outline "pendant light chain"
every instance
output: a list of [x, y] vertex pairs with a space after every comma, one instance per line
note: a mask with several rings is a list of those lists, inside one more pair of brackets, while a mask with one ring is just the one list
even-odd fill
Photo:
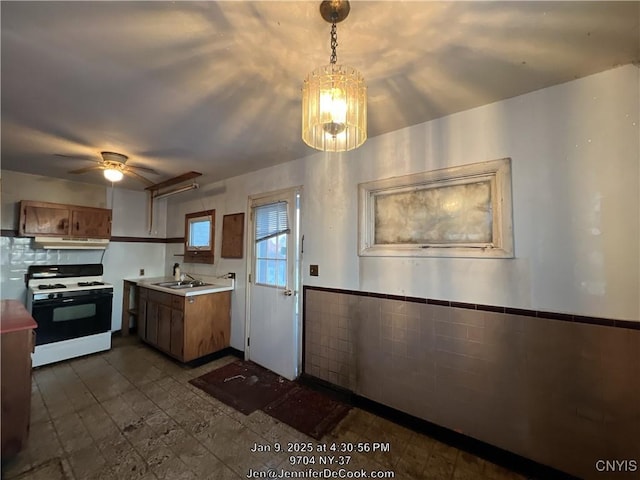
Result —
[[336, 48], [338, 46], [337, 37], [337, 33], [336, 22], [332, 23], [331, 32], [331, 48], [332, 50], [330, 58], [330, 64], [331, 64], [335, 65], [337, 61], [337, 57]]
[[337, 64], [337, 24], [345, 20], [349, 13], [350, 7], [349, 0], [322, 0], [320, 7], [321, 18], [331, 25], [330, 38], [330, 62], [311, 71], [304, 80], [302, 91], [302, 138], [305, 144], [317, 150], [328, 152], [345, 152], [360, 147], [367, 139], [367, 88], [362, 74], [353, 67]]

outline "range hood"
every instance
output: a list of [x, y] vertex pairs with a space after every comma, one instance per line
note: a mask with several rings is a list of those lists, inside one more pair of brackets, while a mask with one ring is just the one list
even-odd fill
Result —
[[34, 237], [34, 245], [36, 248], [53, 249], [104, 249], [108, 246], [109, 240], [105, 239], [77, 238], [65, 237]]

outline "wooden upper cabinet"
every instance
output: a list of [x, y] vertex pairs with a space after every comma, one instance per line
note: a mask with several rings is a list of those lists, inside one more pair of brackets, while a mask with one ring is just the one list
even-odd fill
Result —
[[19, 236], [57, 236], [87, 238], [111, 238], [111, 210], [99, 208], [31, 201], [20, 201]]
[[70, 218], [71, 212], [68, 205], [62, 205], [48, 204], [36, 202], [25, 202], [21, 202], [20, 215], [19, 233], [24, 236], [37, 235], [59, 235], [66, 236], [70, 234]]
[[89, 208], [77, 209], [74, 206], [71, 211], [72, 219], [72, 235], [76, 236], [92, 238], [109, 238], [111, 233], [111, 210]]

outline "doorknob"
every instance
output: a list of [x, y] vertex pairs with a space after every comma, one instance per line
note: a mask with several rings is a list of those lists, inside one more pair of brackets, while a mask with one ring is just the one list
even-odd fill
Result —
[[293, 295], [293, 291], [289, 289], [285, 289], [283, 292], [284, 295], [287, 296], [291, 296]]

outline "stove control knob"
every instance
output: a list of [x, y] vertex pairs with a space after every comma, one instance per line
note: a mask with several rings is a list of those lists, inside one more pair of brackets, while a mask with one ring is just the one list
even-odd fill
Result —
[[55, 294], [52, 293], [48, 294], [48, 298], [51, 299], [55, 298], [54, 297], [54, 295]]
[[63, 294], [61, 293], [57, 293], [56, 296], [58, 298], [62, 298], [63, 296]]

